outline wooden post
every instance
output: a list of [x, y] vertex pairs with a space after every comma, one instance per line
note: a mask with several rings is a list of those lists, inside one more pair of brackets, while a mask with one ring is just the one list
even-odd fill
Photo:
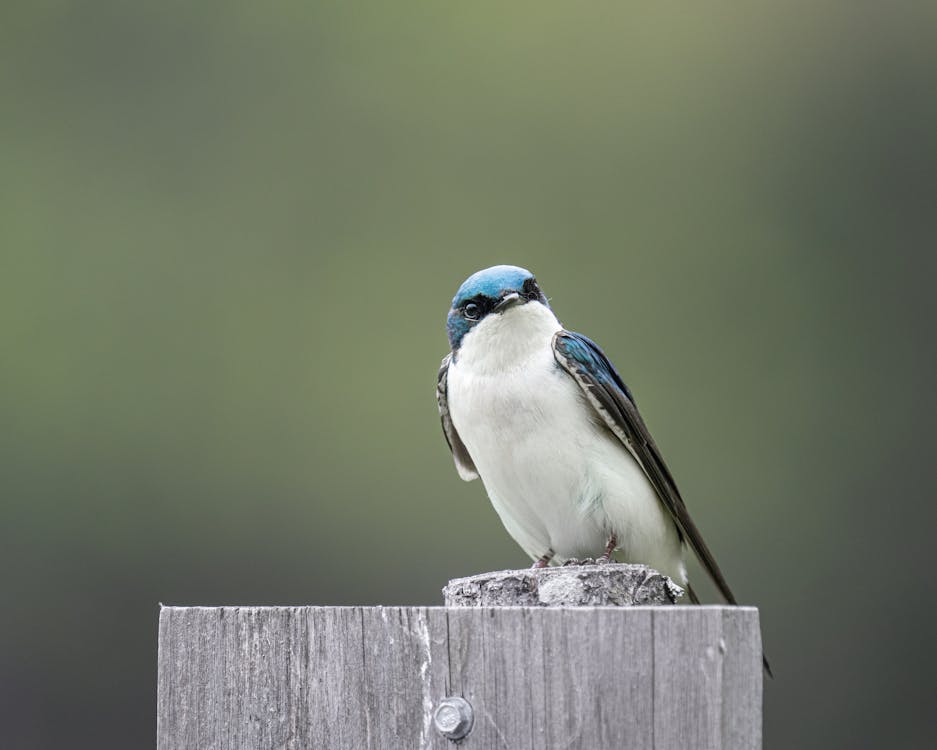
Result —
[[[448, 607], [163, 607], [160, 611], [157, 750], [376, 748], [550, 748], [757, 749], [761, 747], [761, 645], [757, 609], [747, 607], [671, 606], [679, 591], [668, 579], [642, 566], [610, 565], [496, 573], [453, 581], [445, 589]], [[454, 741], [443, 735], [443, 729], [466, 736]], [[504, 606], [515, 600], [525, 606]]]

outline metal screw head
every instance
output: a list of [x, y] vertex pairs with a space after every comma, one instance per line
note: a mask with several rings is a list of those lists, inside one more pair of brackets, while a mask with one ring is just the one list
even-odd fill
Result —
[[467, 736], [473, 727], [474, 716], [471, 704], [463, 698], [458, 696], [449, 696], [440, 701], [435, 710], [433, 716], [434, 725], [442, 735], [451, 740], [458, 740]]

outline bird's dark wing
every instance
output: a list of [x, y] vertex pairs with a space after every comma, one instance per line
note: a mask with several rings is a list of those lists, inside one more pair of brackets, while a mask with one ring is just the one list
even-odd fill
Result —
[[448, 369], [451, 359], [451, 353], [442, 360], [438, 375], [436, 391], [438, 407], [444, 434], [453, 456], [458, 473], [463, 480], [470, 481], [478, 478], [477, 470], [466, 447], [462, 441], [451, 420], [449, 412], [447, 396], [447, 381]]
[[589, 402], [607, 426], [625, 446], [643, 469], [660, 499], [671, 515], [682, 538], [686, 540], [727, 602], [734, 605], [736, 601], [714, 558], [689, 514], [675, 483], [655, 443], [638, 411], [632, 395], [613, 366], [596, 344], [583, 335], [566, 331], [558, 331], [553, 338], [554, 355], [559, 365], [575, 379]]

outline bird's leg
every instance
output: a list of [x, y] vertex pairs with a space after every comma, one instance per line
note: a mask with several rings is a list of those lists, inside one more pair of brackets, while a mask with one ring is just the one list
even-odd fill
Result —
[[537, 569], [544, 568], [548, 566], [555, 553], [553, 549], [547, 549], [549, 550], [536, 561], [531, 565], [532, 569]]
[[603, 555], [596, 560], [596, 564], [605, 564], [610, 562], [611, 556], [618, 543], [617, 537], [613, 532], [610, 536], [605, 548]]

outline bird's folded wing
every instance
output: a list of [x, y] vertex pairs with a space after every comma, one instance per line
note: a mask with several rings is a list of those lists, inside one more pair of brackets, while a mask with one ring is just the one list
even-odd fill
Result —
[[659, 498], [671, 515], [681, 535], [691, 547], [727, 602], [735, 604], [735, 599], [714, 558], [689, 514], [675, 483], [655, 443], [638, 411], [632, 395], [613, 366], [595, 343], [583, 335], [567, 331], [558, 331], [553, 338], [554, 355], [559, 365], [573, 377], [582, 390], [588, 401], [608, 427], [629, 451], [644, 471]]
[[451, 451], [458, 473], [463, 480], [470, 481], [478, 478], [477, 470], [466, 447], [462, 441], [452, 422], [449, 412], [447, 394], [447, 381], [448, 369], [451, 358], [451, 353], [443, 359], [439, 370], [436, 389], [437, 401], [444, 435]]

